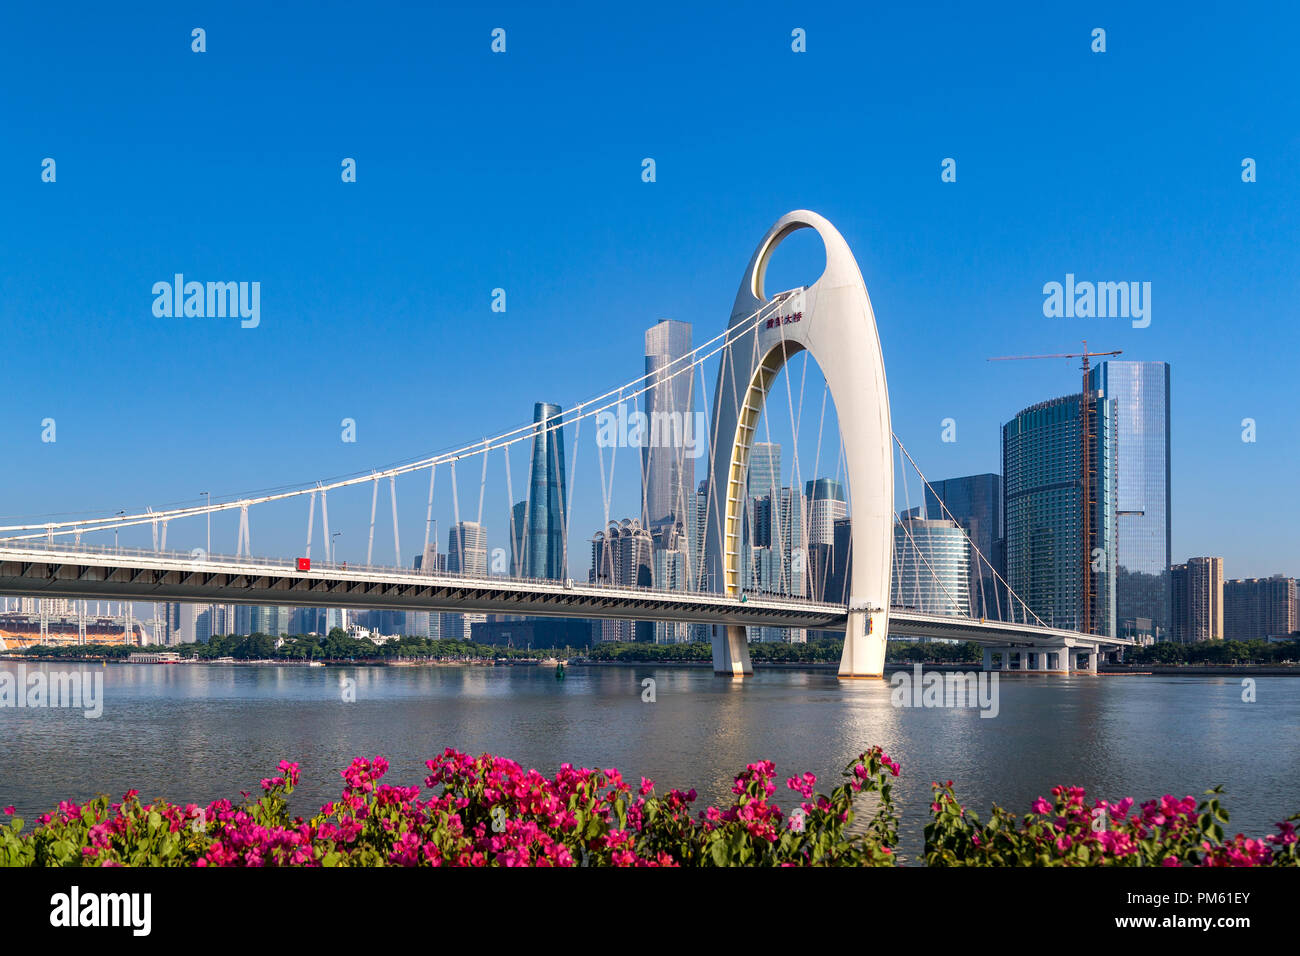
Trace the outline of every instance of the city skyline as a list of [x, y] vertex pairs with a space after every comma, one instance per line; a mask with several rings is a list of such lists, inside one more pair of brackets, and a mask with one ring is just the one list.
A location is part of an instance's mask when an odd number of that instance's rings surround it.
[[[42, 104], [15, 103], [0, 178], [0, 198], [28, 231], [0, 234], [0, 255], [15, 266], [1, 299], [11, 377], [29, 356], [58, 355], [70, 373], [52, 390], [20, 390], [0, 427], [2, 447], [24, 453], [23, 466], [0, 478], [0, 514], [98, 513], [241, 494], [321, 474], [346, 474], [414, 456], [514, 421], [542, 398], [567, 406], [632, 375], [645, 327], [665, 316], [692, 324], [698, 342], [719, 332], [753, 231], [794, 205], [823, 209], [854, 246], [879, 314], [897, 430], [933, 476], [996, 471], [999, 425], [1018, 408], [1068, 390], [1071, 363], [985, 364], [995, 354], [1072, 351], [1082, 338], [1134, 360], [1170, 362], [1177, 380], [1171, 439], [1174, 556], [1220, 553], [1233, 575], [1293, 574], [1300, 515], [1282, 508], [1273, 522], [1246, 524], [1222, 500], [1225, 485], [1247, 502], [1284, 494], [1292, 484], [1298, 427], [1284, 343], [1294, 324], [1297, 185], [1283, 174], [1295, 144], [1259, 119], [1284, 105], [1283, 84], [1234, 71], [1217, 59], [1197, 64], [1205, 89], [1186, 99], [1162, 77], [1178, 74], [1205, 21], [1158, 22], [1142, 10], [1109, 13], [1112, 50], [1094, 56], [1063, 13], [994, 27], [972, 11], [923, 24], [935, 60], [920, 71], [887, 43], [868, 65], [844, 54], [848, 35], [912, 35], [921, 25], [915, 13], [846, 11], [836, 28], [810, 17], [806, 58], [788, 52], [788, 15], [759, 4], [742, 25], [708, 15], [746, 50], [791, 57], [790, 68], [773, 73], [762, 59], [685, 43], [680, 55], [712, 95], [690, 99], [685, 78], [642, 72], [675, 27], [612, 21], [619, 57], [531, 11], [518, 10], [511, 52], [493, 59], [473, 14], [413, 15], [413, 24], [467, 38], [448, 50], [449, 68], [468, 78], [446, 108], [466, 132], [453, 151], [405, 121], [380, 93], [422, 57], [373, 26], [349, 31], [348, 57], [331, 68], [308, 51], [342, 42], [338, 26], [267, 12], [253, 31], [237, 11], [212, 14], [209, 51], [198, 61], [167, 16], [143, 17], [129, 38], [102, 19], [73, 24], [58, 41], [67, 62], [50, 76]], [[717, 135], [718, 106], [740, 87], [763, 92], [743, 101], [801, 113], [826, 82], [871, 88], [872, 131], [848, 127], [841, 151], [753, 159]], [[152, 283], [175, 276], [261, 282], [260, 324], [153, 315]], [[312, 119], [259, 108], [258, 85], [243, 67], [273, 50], [344, 97], [329, 108], [348, 119], [323, 136]], [[1066, 278], [1151, 282], [1150, 323], [1044, 315], [1044, 285]], [[557, 125], [545, 107], [547, 95], [569, 95], [576, 75], [595, 69], [627, 81], [653, 74], [681, 99], [672, 110], [632, 103], [589, 123], [608, 92]], [[1079, 144], [1068, 123], [1024, 126], [1062, 99], [1122, 115], [1135, 79], [1161, 103], [1159, 129]], [[143, 168], [135, 144], [156, 140], [157, 117], [201, 109], [245, 117], [247, 137], [216, 153], [182, 139], [166, 161]], [[934, 131], [917, 119], [917, 103], [942, 110], [973, 73], [1007, 105]], [[770, 265], [772, 289], [806, 283], [821, 265], [813, 237], [793, 235]], [[6, 69], [36, 70], [48, 27], [23, 9], [12, 20]], [[1277, 32], [1248, 19], [1213, 29], [1231, 50], [1281, 50]], [[365, 501], [338, 507], [339, 555], [356, 562], [365, 557]], [[1040, 92], [985, 51], [1018, 41], [1036, 69], [1051, 69], [1057, 88]], [[291, 554], [302, 548], [297, 514], [255, 528], [255, 552]], [[549, 156], [545, 189], [500, 149], [503, 143]], [[434, 407], [412, 411], [431, 389], [423, 355], [462, 356], [438, 370]], [[1209, 145], [1194, 133], [1207, 109], [1235, 117]], [[177, 220], [123, 217], [120, 209], [162, 205], [188, 210]], [[237, 529], [227, 515], [214, 522], [214, 551], [233, 552]], [[755, 105], [721, 121], [736, 136], [765, 116]], [[549, 76], [542, 88], [502, 100], [522, 74]], [[108, 114], [81, 97], [92, 75], [102, 103], [125, 104]], [[435, 213], [460, 223], [454, 237], [425, 228]], [[294, 361], [314, 341], [333, 342], [322, 361]], [[264, 159], [290, 137], [299, 148], [279, 166]], [[1241, 181], [1243, 156], [1259, 160], [1258, 182]], [[40, 182], [40, 160], [58, 160], [58, 181]], [[356, 158], [357, 182], [339, 181], [342, 158]], [[604, 517], [586, 512], [572, 519], [583, 535]], [[622, 469], [620, 494], [636, 495], [633, 468]], [[870, 148], [876, 134], [906, 145], [889, 152]], [[419, 541], [424, 527], [407, 517], [402, 539]], [[956, 158], [956, 182], [941, 180], [944, 158]], [[643, 158], [656, 159], [656, 181], [642, 181]], [[579, 188], [592, 201], [577, 208], [566, 198]], [[105, 381], [128, 383], [102, 401]], [[381, 527], [375, 550], [393, 546]], [[382, 368], [385, 388], [366, 387]]]
[[[170, 942], [204, 924], [183, 872], [342, 869], [354, 883], [365, 869], [845, 868], [966, 872], [980, 887], [952, 901], [983, 914], [1008, 910], [991, 869], [1041, 892], [1052, 870], [1142, 868], [1139, 883], [1029, 910], [1022, 936], [1180, 929], [1242, 939], [1277, 916], [1274, 898], [1213, 874], [1299, 870], [1300, 393], [1293, 367], [1300, 342], [1300, 126], [1294, 121], [1300, 4], [807, 4], [534, 4], [140, 3], [9, 6], [0, 17], [0, 375], [8, 386], [0, 432], [0, 866], [14, 869], [16, 923]], [[262, 906], [272, 930], [304, 920]]]

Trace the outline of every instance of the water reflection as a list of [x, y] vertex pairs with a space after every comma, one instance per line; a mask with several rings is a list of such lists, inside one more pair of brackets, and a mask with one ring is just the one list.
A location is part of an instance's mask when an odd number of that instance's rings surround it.
[[[620, 769], [633, 784], [645, 775], [660, 787], [697, 788], [702, 801], [726, 802], [735, 772], [759, 758], [775, 760], [780, 779], [811, 769], [828, 789], [858, 752], [878, 743], [904, 765], [895, 793], [903, 813], [904, 852], [916, 857], [934, 780], [954, 779], [960, 797], [985, 816], [990, 802], [1021, 809], [1056, 783], [1079, 784], [1108, 797], [1198, 794], [1212, 784], [1227, 783], [1232, 832], [1260, 833], [1299, 807], [1300, 680], [1258, 677], [1256, 703], [1242, 703], [1240, 682], [1229, 678], [1089, 677], [1003, 679], [998, 717], [984, 720], [975, 708], [894, 708], [886, 681], [838, 681], [830, 672], [762, 671], [748, 679], [715, 678], [706, 668], [571, 667], [563, 681], [543, 667], [338, 668], [124, 665], [104, 668], [104, 714], [88, 721], [78, 711], [0, 709], [0, 805], [15, 804], [26, 816], [52, 808], [59, 799], [139, 788], [144, 796], [201, 802], [251, 789], [284, 757], [304, 766], [295, 809], [307, 814], [338, 794], [341, 768], [354, 756], [387, 755], [392, 783], [423, 782], [426, 760], [448, 746], [472, 752], [495, 751], [552, 774], [561, 762]], [[655, 680], [654, 703], [642, 699], [646, 677]], [[354, 681], [355, 702], [345, 701], [340, 681]], [[786, 807], [796, 803], [783, 785], [778, 793]]]

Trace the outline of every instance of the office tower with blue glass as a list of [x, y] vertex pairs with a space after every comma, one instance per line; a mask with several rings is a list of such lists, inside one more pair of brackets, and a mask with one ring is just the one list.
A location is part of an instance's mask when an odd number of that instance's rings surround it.
[[[561, 406], [538, 402], [534, 409], [534, 428], [524, 549], [523, 576], [542, 579], [563, 579], [567, 577], [566, 473]], [[517, 516], [517, 506], [511, 516]]]
[[[1050, 627], [1116, 636], [1116, 408], [1113, 400], [1077, 394], [1042, 402], [1023, 410], [1002, 428], [1007, 583], [1037, 617]], [[1024, 614], [1017, 603], [1007, 609], [1013, 620]], [[1085, 454], [1092, 465], [1085, 484], [1083, 471]], [[1091, 436], [1085, 450], [1083, 435]]]
[[1090, 371], [1090, 387], [1115, 406], [1117, 473], [1117, 618], [1120, 635], [1145, 642], [1169, 639], [1171, 624], [1171, 568], [1170, 364], [1163, 362], [1106, 360]]
[[805, 495], [807, 506], [807, 550], [806, 563], [808, 572], [809, 594], [819, 600], [827, 600], [831, 568], [833, 564], [834, 528], [836, 521], [847, 516], [847, 502], [844, 487], [839, 481], [824, 477], [807, 481], [805, 485]]
[[1005, 620], [1007, 596], [999, 578], [1005, 579], [1003, 508], [1003, 483], [1001, 475], [986, 473], [977, 475], [934, 481], [925, 489], [926, 515], [930, 520], [953, 520], [969, 537], [969, 601], [972, 615], [989, 620]]
[[508, 521], [510, 546], [509, 565], [509, 576], [514, 577], [523, 576], [524, 556], [526, 548], [527, 530], [528, 503], [526, 499], [517, 502], [512, 506]]
[[651, 531], [666, 524], [680, 525], [683, 533], [687, 533], [695, 484], [692, 451], [705, 436], [696, 434], [694, 415], [694, 378], [688, 356], [691, 351], [691, 324], [681, 321], [661, 320], [645, 332], [645, 368], [647, 389], [643, 398], [646, 423], [642, 449], [643, 496], [642, 526]]
[[964, 617], [969, 615], [970, 552], [966, 536], [956, 522], [912, 517], [895, 522], [891, 604], [921, 613]]
[[[446, 570], [448, 574], [481, 577], [487, 575], [488, 565], [487, 530], [478, 522], [460, 521], [449, 530], [446, 560]], [[473, 624], [486, 621], [486, 615], [479, 613], [445, 613], [441, 615], [440, 626], [442, 638], [470, 639]]]

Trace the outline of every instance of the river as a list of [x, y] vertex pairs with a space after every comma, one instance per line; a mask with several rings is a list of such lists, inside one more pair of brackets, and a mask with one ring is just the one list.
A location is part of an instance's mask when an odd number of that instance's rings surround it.
[[[427, 759], [448, 746], [473, 753], [494, 752], [552, 774], [560, 763], [619, 768], [632, 783], [649, 776], [660, 789], [696, 787], [702, 800], [726, 805], [733, 774], [758, 758], [775, 761], [780, 779], [811, 769], [828, 790], [859, 751], [878, 743], [903, 766], [895, 791], [903, 817], [901, 852], [912, 861], [919, 857], [932, 780], [954, 780], [959, 798], [983, 817], [992, 801], [1021, 812], [1058, 782], [1084, 786], [1092, 797], [1196, 795], [1217, 782], [1226, 784], [1231, 833], [1262, 835], [1300, 806], [1300, 679], [1257, 677], [1252, 703], [1244, 700], [1242, 679], [1218, 676], [1004, 676], [999, 680], [996, 717], [968, 707], [895, 707], [886, 681], [840, 681], [825, 671], [767, 670], [743, 680], [716, 677], [706, 669], [657, 666], [570, 667], [564, 681], [541, 667], [290, 667], [210, 665], [27, 665], [28, 670], [82, 667], [103, 674], [103, 716], [87, 720], [79, 710], [0, 708], [0, 805], [14, 804], [28, 818], [64, 800], [139, 789], [142, 797], [197, 803], [253, 791], [283, 757], [302, 764], [302, 781], [293, 809], [307, 816], [341, 790], [339, 770], [355, 756], [385, 755], [391, 762], [387, 783], [422, 783]], [[786, 808], [795, 804], [782, 782], [777, 797]], [[653, 678], [654, 701], [647, 701], [645, 678]]]

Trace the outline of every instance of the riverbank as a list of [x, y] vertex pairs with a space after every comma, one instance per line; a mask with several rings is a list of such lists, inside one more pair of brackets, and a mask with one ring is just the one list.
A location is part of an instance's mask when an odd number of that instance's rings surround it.
[[1271, 664], [1263, 665], [1248, 664], [1234, 665], [1163, 665], [1148, 664], [1129, 667], [1112, 665], [1099, 667], [1099, 673], [1112, 675], [1137, 674], [1161, 676], [1288, 676], [1294, 677], [1300, 676], [1300, 666]]
[[[265, 659], [257, 660], [209, 660], [184, 658], [178, 661], [150, 662], [162, 666], [333, 667], [453, 668], [458, 667], [555, 667], [554, 662], [530, 659], [406, 660], [367, 659], [310, 661]], [[1098, 668], [1098, 676], [1274, 676], [1300, 677], [1300, 666], [1271, 664], [1209, 665], [1147, 665], [1130, 666], [1104, 665]], [[643, 668], [648, 667], [696, 670], [712, 670], [712, 662], [708, 660], [618, 660], [614, 661], [571, 659], [566, 667], [619, 668]], [[2, 654], [0, 661], [35, 663], [67, 663], [141, 666], [141, 662], [113, 658], [68, 656], [37, 656], [18, 654]], [[927, 672], [962, 673], [981, 670], [979, 662], [936, 663], [903, 661], [885, 663], [886, 675], [900, 670], [909, 671], [919, 663]], [[805, 671], [837, 673], [839, 662], [754, 661], [754, 671]], [[997, 671], [1003, 676], [1040, 676], [1035, 671]]]

